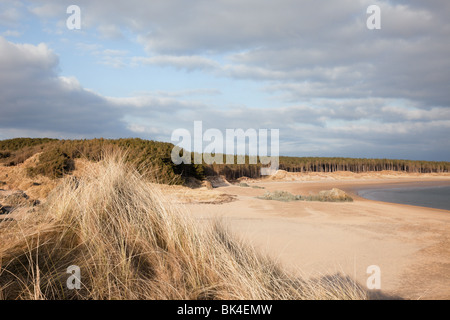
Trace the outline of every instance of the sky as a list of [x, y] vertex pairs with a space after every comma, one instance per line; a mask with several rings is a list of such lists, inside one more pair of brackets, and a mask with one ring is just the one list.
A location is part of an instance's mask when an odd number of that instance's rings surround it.
[[[166, 0], [162, 1], [134, 0], [0, 1], [0, 139], [19, 137], [50, 137], [68, 139], [103, 137], [108, 138], [136, 137], [169, 142], [174, 129], [183, 128], [193, 132], [194, 121], [202, 121], [204, 130], [215, 127], [225, 133], [225, 129], [279, 129], [280, 155], [411, 159], [450, 161], [450, 0], [407, 1], [341, 0], [337, 1], [295, 0]], [[367, 29], [367, 9], [372, 4], [380, 7], [381, 29]], [[71, 4], [80, 7], [81, 29], [68, 29], [66, 21], [72, 15], [66, 11]]]

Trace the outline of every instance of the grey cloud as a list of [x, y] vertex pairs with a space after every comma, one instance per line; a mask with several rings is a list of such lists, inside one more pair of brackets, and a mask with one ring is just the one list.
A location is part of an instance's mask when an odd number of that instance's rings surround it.
[[[16, 132], [30, 133], [34, 136], [41, 136], [44, 132], [46, 136], [59, 137], [90, 137], [101, 136], [106, 137], [143, 136], [147, 138], [157, 135], [155, 130], [131, 130], [136, 127], [126, 119], [139, 119], [146, 115], [153, 122], [159, 123], [161, 119], [184, 113], [188, 110], [197, 113], [202, 110], [209, 107], [201, 102], [185, 101], [157, 94], [144, 96], [116, 98], [102, 96], [84, 88], [75, 78], [60, 77], [58, 73], [59, 69], [59, 57], [45, 45], [15, 44], [0, 37], [0, 105], [0, 125], [1, 137], [9, 137]], [[180, 93], [185, 95], [194, 94], [217, 94], [218, 91], [209, 89]], [[121, 55], [125, 52], [100, 52], [112, 55]], [[168, 130], [160, 127], [160, 133]], [[173, 127], [170, 122], [168, 128]]]
[[[171, 133], [166, 128], [184, 128], [192, 131], [194, 121], [203, 120], [203, 129], [216, 128], [224, 132], [228, 128], [280, 129], [281, 153], [285, 155], [326, 156], [344, 156], [373, 157], [408, 158], [431, 160], [436, 156], [449, 157], [450, 143], [448, 136], [448, 130], [450, 123], [450, 114], [444, 109], [422, 110], [411, 106], [391, 107], [389, 101], [378, 99], [371, 101], [362, 99], [357, 102], [353, 100], [343, 101], [318, 101], [323, 106], [292, 106], [280, 108], [265, 108], [231, 107], [223, 109], [210, 107], [200, 110], [185, 108], [177, 112], [160, 114], [157, 122], [153, 121], [154, 115], [146, 109], [142, 109], [139, 119], [134, 128], [139, 132], [151, 131], [166, 132], [157, 137], [168, 142]], [[365, 107], [369, 102], [373, 106], [369, 108]]]
[[[218, 75], [241, 79], [272, 81], [279, 83], [290, 82], [300, 86], [303, 82], [313, 83], [306, 92], [300, 91], [296, 97], [299, 102], [304, 95], [314, 97], [341, 97], [340, 93], [356, 98], [367, 96], [387, 98], [409, 99], [421, 102], [425, 108], [450, 105], [450, 73], [442, 71], [450, 68], [450, 47], [448, 40], [450, 36], [450, 6], [439, 1], [377, 1], [366, 0], [314, 1], [299, 1], [291, 0], [269, 1], [252, 0], [240, 1], [184, 1], [179, 0], [152, 2], [143, 0], [117, 1], [95, 1], [80, 0], [79, 4], [83, 11], [87, 27], [123, 29], [131, 30], [136, 34], [151, 56], [139, 60], [147, 63], [173, 66], [181, 70], [197, 70], [210, 71], [220, 69]], [[368, 31], [365, 24], [367, 18], [366, 9], [370, 4], [378, 4], [382, 9], [382, 30]], [[232, 63], [221, 66], [206, 57], [212, 54], [227, 55]], [[44, 1], [35, 1], [45, 8], [54, 5]], [[43, 12], [52, 12], [49, 8]], [[65, 4], [71, 1], [61, 1]]]
[[0, 93], [0, 128], [5, 129], [13, 129], [36, 130], [69, 133], [75, 135], [80, 133], [93, 135], [112, 134], [120, 135], [126, 133], [124, 126], [120, 119], [123, 115], [123, 111], [108, 104], [106, 99], [81, 87], [75, 79], [64, 78], [57, 75], [58, 63], [58, 58], [44, 43], [36, 46], [26, 44], [24, 45], [11, 43], [0, 37]]
[[10, 1], [0, 0], [0, 26], [4, 26], [14, 28], [19, 26], [20, 19], [23, 17], [21, 12], [23, 5], [20, 1]]

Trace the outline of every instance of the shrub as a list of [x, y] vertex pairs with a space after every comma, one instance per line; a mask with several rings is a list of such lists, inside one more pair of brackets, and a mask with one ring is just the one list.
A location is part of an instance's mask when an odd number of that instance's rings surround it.
[[11, 152], [5, 151], [1, 152], [3, 151], [0, 151], [0, 159], [2, 159], [7, 158], [11, 156]]
[[265, 189], [265, 187], [257, 186], [258, 185], [255, 185], [251, 186], [251, 188], [258, 189]]
[[275, 191], [273, 192], [267, 192], [262, 196], [256, 197], [258, 198], [266, 200], [272, 200], [281, 201], [285, 202], [302, 200], [302, 197], [299, 195], [294, 195], [288, 192], [284, 191]]
[[354, 200], [343, 191], [339, 189], [334, 188], [331, 190], [327, 190], [321, 191], [316, 195], [303, 196], [299, 195], [294, 195], [288, 192], [284, 191], [267, 192], [262, 196], [256, 198], [267, 200], [274, 200], [287, 202], [290, 201], [296, 201], [300, 200], [307, 201], [333, 202], [351, 202]]
[[27, 169], [30, 176], [34, 176], [39, 174], [53, 178], [60, 178], [66, 174], [71, 172], [75, 168], [73, 159], [66, 153], [61, 150], [62, 149], [56, 148], [58, 149], [51, 149], [43, 153], [39, 157], [39, 162], [35, 167], [31, 167]]
[[352, 198], [343, 191], [339, 189], [335, 188], [334, 188], [330, 190], [324, 190], [319, 192], [318, 195], [313, 195], [305, 197], [304, 200], [309, 201], [333, 202], [352, 202], [353, 200]]

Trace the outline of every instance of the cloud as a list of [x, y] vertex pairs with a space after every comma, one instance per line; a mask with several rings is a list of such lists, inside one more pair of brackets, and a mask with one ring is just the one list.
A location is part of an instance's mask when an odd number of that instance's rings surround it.
[[127, 65], [127, 61], [125, 60], [128, 60], [127, 56], [129, 53], [129, 51], [125, 50], [106, 49], [102, 51], [95, 51], [94, 54], [100, 57], [100, 59], [99, 63], [116, 68], [122, 68], [126, 66]]
[[102, 47], [102, 45], [98, 43], [90, 43], [78, 42], [76, 45], [77, 50], [80, 51], [84, 52], [89, 53], [99, 52]]
[[203, 89], [193, 89], [173, 91], [165, 91], [159, 90], [152, 92], [137, 92], [135, 93], [139, 96], [155, 96], [167, 98], [182, 98], [194, 96], [214, 96], [221, 95], [222, 93], [219, 89], [211, 88], [205, 88]]
[[78, 51], [83, 54], [87, 53], [92, 55], [99, 59], [96, 61], [100, 64], [115, 68], [122, 68], [130, 64], [131, 57], [129, 57], [130, 52], [127, 50], [107, 49], [103, 49], [103, 45], [96, 43], [90, 43], [78, 42], [75, 46]]
[[113, 24], [103, 24], [99, 26], [98, 25], [97, 29], [100, 34], [102, 38], [109, 39], [119, 39], [124, 37], [123, 33], [122, 32], [118, 26]]
[[0, 50], [2, 54], [0, 58], [0, 128], [5, 129], [21, 129], [31, 131], [39, 131], [76, 135], [117, 135], [126, 134], [125, 124], [121, 120], [124, 111], [110, 105], [105, 98], [83, 88], [76, 79], [58, 76], [59, 58], [43, 43], [35, 46], [28, 44], [15, 44], [0, 37]]
[[200, 56], [177, 56], [161, 55], [163, 56], [145, 57], [134, 57], [132, 62], [153, 65], [165, 66], [169, 66], [174, 67], [180, 70], [192, 71], [195, 70], [212, 70], [221, 68], [219, 64], [213, 60]]
[[20, 37], [22, 34], [22, 32], [15, 30], [7, 30], [3, 32], [0, 34], [4, 37]]
[[[142, 0], [130, 0], [125, 3], [118, 1], [94, 1], [80, 0], [78, 5], [82, 8], [83, 22], [87, 29], [94, 28], [103, 36], [110, 38], [125, 37], [124, 30], [130, 32], [148, 52], [150, 56], [134, 58], [134, 62], [170, 66], [189, 72], [196, 70], [207, 72], [219, 71], [216, 75], [255, 81], [274, 81], [279, 90], [285, 89], [299, 100], [303, 97], [339, 97], [344, 94], [356, 98], [367, 96], [386, 98], [407, 99], [421, 102], [425, 108], [450, 105], [450, 73], [441, 71], [450, 69], [450, 46], [448, 42], [450, 35], [450, 6], [438, 0], [428, 1], [426, 5], [418, 1], [374, 1], [370, 0], [313, 1], [280, 0], [275, 2], [255, 0], [237, 1], [220, 0], [212, 2], [197, 0], [190, 1], [189, 6], [180, 0], [153, 2]], [[367, 7], [373, 4], [380, 5], [382, 18], [382, 30], [371, 31], [366, 28]], [[65, 0], [55, 4], [42, 1], [43, 5], [33, 10], [43, 16], [53, 14], [62, 18], [58, 8], [71, 2]], [[115, 66], [121, 66], [115, 57], [106, 63]], [[223, 63], [209, 57], [222, 57], [231, 63]]]
[[23, 18], [21, 11], [23, 4], [19, 1], [8, 1], [0, 0], [0, 26], [5, 26], [11, 28], [15, 28], [19, 26], [21, 18]]
[[[158, 137], [162, 140], [167, 140], [170, 136], [170, 130], [176, 125], [172, 119], [186, 113], [196, 113], [209, 107], [204, 104], [191, 101], [186, 101], [158, 94], [153, 95], [130, 97], [106, 97], [84, 88], [75, 77], [64, 77], [59, 75], [59, 58], [46, 44], [42, 43], [37, 45], [25, 44], [17, 44], [0, 37], [0, 101], [0, 125], [2, 138], [13, 136], [19, 132], [42, 136], [42, 134], [53, 137], [116, 137], [143, 136], [147, 138], [153, 138], [148, 134], [156, 134], [155, 129], [150, 130], [141, 128], [147, 128], [149, 123], [156, 123], [160, 133]], [[181, 91], [180, 95], [201, 94], [217, 94], [218, 90], [204, 90]], [[100, 53], [121, 56], [127, 52], [106, 50]], [[136, 119], [145, 119], [146, 123], [145, 127], [136, 123]]]
[[42, 5], [38, 6], [34, 6], [29, 9], [30, 12], [42, 18], [49, 18], [53, 17], [62, 13], [66, 13], [66, 11], [67, 5], [65, 8], [63, 4], [59, 3], [45, 3]]
[[224, 132], [228, 128], [280, 129], [281, 154], [286, 155], [321, 156], [339, 156], [370, 157], [409, 158], [430, 160], [436, 157], [447, 157], [450, 144], [448, 137], [448, 129], [450, 125], [450, 115], [445, 108], [426, 110], [415, 108], [409, 105], [402, 105], [397, 101], [392, 101], [361, 99], [357, 100], [317, 101], [312, 105], [301, 105], [271, 108], [251, 108], [243, 106], [223, 108], [198, 106], [194, 104], [181, 104], [165, 112], [151, 113], [145, 108], [128, 120], [133, 124], [129, 128], [137, 133], [148, 132], [159, 132], [157, 137], [167, 141], [172, 129], [185, 128], [192, 132], [194, 120], [203, 120], [203, 129], [216, 128]]

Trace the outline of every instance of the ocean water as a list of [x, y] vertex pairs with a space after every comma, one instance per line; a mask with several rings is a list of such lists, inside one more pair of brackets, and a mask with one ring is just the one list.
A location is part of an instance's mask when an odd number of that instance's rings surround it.
[[395, 203], [427, 207], [448, 210], [450, 210], [450, 186], [434, 186], [432, 187], [402, 187], [396, 188], [370, 189], [358, 190], [358, 195], [364, 198], [372, 200]]

